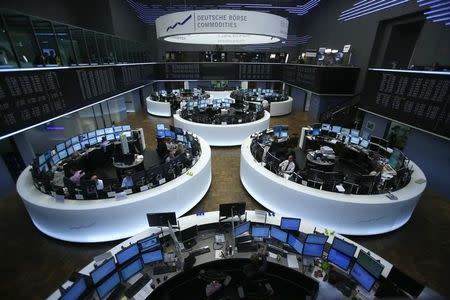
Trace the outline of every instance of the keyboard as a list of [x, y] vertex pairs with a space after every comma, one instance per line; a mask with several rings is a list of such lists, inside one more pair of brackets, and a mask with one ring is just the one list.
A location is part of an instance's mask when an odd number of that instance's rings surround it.
[[173, 266], [170, 266], [165, 265], [161, 266], [155, 266], [153, 269], [153, 274], [155, 275], [159, 275], [169, 273], [175, 272], [176, 270], [177, 269]]
[[253, 239], [251, 235], [248, 235], [244, 236], [236, 237], [235, 240], [236, 243], [242, 243], [250, 241]]
[[141, 290], [151, 279], [149, 275], [147, 274], [145, 274], [140, 278], [131, 286], [124, 292], [125, 296], [129, 299], [131, 298]]
[[196, 256], [203, 255], [201, 254], [209, 253], [210, 251], [209, 245], [204, 247], [193, 250], [189, 253], [189, 255]]

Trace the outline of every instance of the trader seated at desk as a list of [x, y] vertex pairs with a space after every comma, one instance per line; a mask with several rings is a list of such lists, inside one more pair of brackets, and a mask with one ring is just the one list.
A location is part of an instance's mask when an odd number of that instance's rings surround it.
[[85, 175], [85, 174], [86, 173], [81, 170], [71, 169], [71, 171], [70, 171], [72, 175], [69, 179], [78, 187], [80, 186], [80, 183], [81, 177]]
[[294, 155], [290, 154], [287, 159], [280, 163], [279, 166], [279, 175], [284, 177], [288, 179], [291, 176], [295, 169], [295, 165], [293, 156]]
[[264, 286], [258, 285], [258, 280], [261, 280], [267, 268], [267, 258], [268, 254], [267, 249], [265, 244], [264, 248], [261, 248], [258, 252], [251, 255], [250, 259], [250, 263], [243, 267], [243, 274], [245, 275], [244, 286], [245, 290], [247, 294], [252, 294], [256, 293], [257, 294], [261, 293], [265, 294], [266, 290]]
[[134, 185], [133, 180], [131, 176], [131, 172], [129, 171], [128, 171], [122, 181], [121, 187], [127, 189], [132, 188]]

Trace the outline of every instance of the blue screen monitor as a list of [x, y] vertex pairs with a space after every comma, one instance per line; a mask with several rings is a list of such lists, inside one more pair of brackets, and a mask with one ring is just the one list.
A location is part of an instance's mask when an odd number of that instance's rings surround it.
[[103, 137], [106, 137], [104, 135], [102, 136], [97, 136], [97, 143], [101, 143], [103, 141]]
[[303, 250], [303, 243], [294, 236], [291, 234], [289, 234], [288, 237], [287, 242], [298, 254], [302, 254]]
[[359, 137], [355, 136], [351, 136], [351, 138], [350, 143], [353, 144], [358, 145], [360, 140], [359, 141]]
[[162, 138], [166, 137], [165, 136], [165, 130], [157, 130], [157, 137]]
[[234, 233], [235, 237], [239, 236], [245, 233], [250, 231], [250, 222], [246, 222], [240, 225], [235, 227]]
[[341, 133], [345, 135], [350, 135], [350, 129], [348, 128], [341, 128]]
[[168, 138], [171, 138], [172, 136], [172, 132], [169, 130], [164, 130], [164, 136]]
[[79, 137], [77, 136], [75, 136], [71, 138], [71, 141], [72, 145], [78, 143], [79, 143]]
[[368, 140], [364, 140], [364, 139], [360, 141], [359, 145], [363, 148], [367, 148], [369, 146], [369, 142]]
[[73, 300], [80, 299], [82, 295], [86, 292], [87, 288], [87, 284], [84, 276], [80, 276], [64, 293], [61, 297], [60, 299], [63, 300]]
[[256, 238], [269, 238], [269, 226], [255, 225], [253, 225], [252, 228], [251, 235]]
[[132, 136], [131, 131], [125, 131], [123, 132], [127, 138]]
[[286, 232], [282, 230], [277, 227], [273, 226], [271, 226], [270, 236], [275, 239], [283, 243], [286, 243], [287, 241], [287, 232]]
[[317, 234], [308, 234], [306, 238], [305, 243], [321, 244], [325, 244], [327, 241], [328, 237], [327, 235]]
[[332, 132], [339, 133], [341, 132], [341, 126], [332, 126]]
[[122, 126], [114, 126], [113, 129], [114, 127], [114, 132], [117, 133], [121, 132], [122, 130]]
[[356, 246], [343, 240], [336, 237], [333, 240], [332, 245], [331, 247], [341, 252], [350, 257], [353, 257], [356, 251]]
[[159, 237], [156, 235], [154, 236], [148, 237], [137, 242], [141, 252], [143, 252], [147, 251], [156, 247], [159, 247], [160, 245]]
[[321, 257], [323, 253], [324, 247], [324, 245], [322, 244], [313, 244], [305, 243], [303, 249], [303, 255], [306, 256], [317, 257]]
[[351, 262], [351, 258], [348, 256], [332, 248], [331, 248], [328, 254], [328, 261], [336, 265], [345, 271], [347, 271], [349, 267]]
[[38, 164], [41, 165], [45, 163], [46, 161], [46, 159], [45, 154], [43, 154], [39, 156], [38, 159]]
[[114, 273], [99, 285], [96, 289], [98, 295], [100, 299], [104, 299], [108, 294], [116, 288], [117, 288], [120, 283], [120, 277], [118, 273], [119, 272], [114, 272]]
[[362, 131], [361, 134], [362, 139], [369, 140], [370, 138], [370, 133], [366, 131]]
[[123, 281], [126, 281], [134, 275], [143, 269], [143, 264], [141, 259], [140, 257], [128, 264], [120, 270], [120, 274], [122, 278]]
[[70, 139], [66, 141], [65, 144], [66, 148], [72, 145], [71, 139]]
[[49, 171], [49, 169], [47, 165], [48, 164], [43, 164], [43, 165], [39, 167], [39, 169], [41, 172], [45, 172]]
[[[165, 125], [163, 124], [157, 124], [156, 129], [159, 130], [165, 130]], [[191, 103], [190, 101], [189, 105]]]
[[301, 219], [296, 218], [292, 218], [282, 217], [281, 220], [280, 224], [280, 228], [283, 230], [298, 231], [300, 227]]
[[114, 132], [113, 128], [111, 127], [103, 129], [105, 130], [105, 134], [113, 134]]
[[356, 129], [351, 129], [351, 136], [358, 137], [359, 137], [359, 133], [360, 131]]
[[312, 131], [312, 135], [315, 136], [319, 136], [320, 134], [320, 129], [313, 129]]
[[58, 153], [59, 157], [61, 160], [65, 159], [68, 155], [66, 150], [64, 150], [59, 152]]
[[59, 152], [65, 149], [65, 143], [59, 143], [61, 144], [57, 144], [56, 147], [56, 151]]
[[120, 265], [123, 264], [133, 258], [137, 255], [139, 254], [139, 249], [137, 244], [133, 244], [122, 250], [115, 255], [117, 263]]
[[79, 137], [79, 141], [81, 142], [88, 139], [88, 134], [86, 133], [82, 133], [84, 134], [80, 134]]
[[60, 155], [56, 154], [52, 156], [52, 161], [55, 165], [56, 164], [60, 161], [59, 156]]
[[114, 134], [107, 134], [106, 137], [107, 141], [111, 141], [115, 140], [115, 138]]
[[89, 143], [89, 140], [85, 140], [81, 142], [82, 149], [86, 147]]
[[115, 261], [113, 257], [111, 257], [103, 262], [103, 263], [94, 269], [90, 274], [90, 276], [94, 285], [101, 281], [102, 279], [106, 277], [114, 271], [115, 271], [116, 267]]
[[158, 250], [142, 253], [142, 255], [141, 256], [144, 264], [150, 264], [163, 261], [164, 259], [164, 257], [162, 252], [159, 248]]
[[129, 125], [123, 125], [122, 128], [123, 131], [130, 131], [131, 130], [131, 126]]
[[74, 153], [74, 149], [73, 146], [69, 146], [71, 147], [67, 147], [67, 153], [69, 156], [73, 154]]
[[359, 264], [355, 263], [350, 273], [351, 277], [353, 277], [358, 283], [361, 286], [366, 290], [369, 291], [371, 290], [376, 280], [376, 279]]
[[97, 137], [96, 136], [96, 131], [92, 131], [88, 133], [88, 137], [89, 139]]
[[93, 138], [89, 139], [89, 142], [88, 142], [91, 146], [96, 144], [97, 142], [97, 138]]
[[322, 124], [321, 129], [321, 130], [330, 131], [331, 127], [331, 125], [329, 124]]

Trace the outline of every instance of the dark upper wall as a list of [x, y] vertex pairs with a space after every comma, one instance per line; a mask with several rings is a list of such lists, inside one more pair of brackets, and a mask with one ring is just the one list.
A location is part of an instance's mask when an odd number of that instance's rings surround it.
[[125, 0], [108, 0], [109, 4], [110, 12], [114, 34], [125, 38], [142, 42], [148, 42], [149, 46], [151, 44], [147, 38], [147, 31], [149, 26], [139, 21], [135, 14], [127, 4]]

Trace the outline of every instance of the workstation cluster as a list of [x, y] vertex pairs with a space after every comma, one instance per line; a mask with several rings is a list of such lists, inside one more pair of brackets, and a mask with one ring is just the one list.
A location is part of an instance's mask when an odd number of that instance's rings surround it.
[[197, 140], [191, 135], [185, 133], [179, 128], [163, 129], [163, 134], [157, 136], [158, 144], [172, 143], [176, 147], [170, 157], [168, 151], [160, 153], [159, 160], [150, 160], [149, 151], [145, 149], [142, 130], [132, 130], [129, 125], [123, 125], [100, 129], [74, 136], [63, 143], [58, 144], [52, 149], [39, 156], [34, 160], [31, 170], [34, 186], [42, 192], [67, 199], [88, 200], [116, 197], [119, 192], [128, 194], [140, 192], [160, 185], [182, 175], [182, 170], [191, 167], [194, 159], [200, 155], [200, 147]]
[[191, 215], [176, 219], [173, 212], [147, 214], [149, 228], [116, 246], [98, 257], [74, 275], [47, 299], [119, 299], [123, 297], [139, 299], [299, 299], [308, 298], [314, 299], [343, 298], [369, 299], [387, 297], [417, 297], [432, 292], [402, 272], [380, 257], [354, 242], [339, 235], [325, 235], [324, 230], [298, 218], [276, 216], [263, 211], [245, 211], [245, 203], [227, 203], [219, 206], [219, 210], [201, 215]]
[[168, 117], [172, 115], [172, 111], [173, 112], [180, 108], [180, 104], [190, 100], [197, 99], [206, 99], [210, 97], [208, 93], [199, 88], [195, 88], [191, 89], [173, 89], [172, 91], [162, 90], [153, 92], [146, 100], [147, 104], [147, 110], [149, 114]]
[[271, 89], [263, 89], [260, 88], [256, 89], [241, 89], [232, 91], [230, 97], [238, 101], [246, 101], [252, 103], [261, 103], [264, 109], [268, 110], [272, 116], [280, 116], [285, 115], [291, 113], [292, 109], [293, 102], [293, 98], [289, 96], [283, 91], [278, 91]]
[[[301, 147], [292, 148], [285, 145], [286, 140], [278, 138], [276, 129], [263, 132], [252, 141], [252, 153], [257, 160], [263, 162], [268, 169], [277, 174], [286, 175], [290, 179], [298, 183], [326, 191], [356, 194], [380, 194], [395, 191], [402, 188], [409, 183], [412, 171], [407, 157], [398, 149], [390, 149], [386, 140], [374, 136], [370, 137], [367, 132], [361, 132], [357, 129], [343, 128], [337, 125], [333, 126], [329, 124], [314, 124], [302, 132], [302, 136], [300, 140]], [[280, 170], [280, 165], [289, 155], [293, 155], [295, 170]]]

